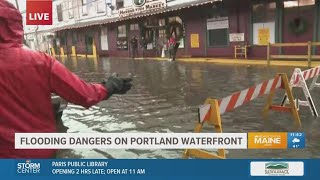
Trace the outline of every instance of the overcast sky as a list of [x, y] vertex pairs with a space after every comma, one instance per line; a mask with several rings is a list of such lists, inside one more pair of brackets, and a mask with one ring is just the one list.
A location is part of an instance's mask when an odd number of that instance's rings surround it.
[[[25, 11], [26, 7], [26, 0], [17, 0], [18, 2], [18, 6], [19, 4], [20, 11]], [[15, 5], [16, 5], [16, 4], [15, 0], [7, 0], [10, 2]]]

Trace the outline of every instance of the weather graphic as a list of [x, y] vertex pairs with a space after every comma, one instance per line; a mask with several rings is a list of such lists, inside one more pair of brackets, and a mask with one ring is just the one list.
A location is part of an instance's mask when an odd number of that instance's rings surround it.
[[305, 133], [301, 132], [289, 132], [288, 135], [288, 149], [300, 149], [305, 148]]

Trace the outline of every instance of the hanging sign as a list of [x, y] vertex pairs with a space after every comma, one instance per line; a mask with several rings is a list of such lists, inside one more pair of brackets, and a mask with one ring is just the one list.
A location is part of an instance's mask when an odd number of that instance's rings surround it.
[[244, 40], [244, 33], [230, 33], [229, 36], [230, 42], [243, 42]]
[[191, 35], [190, 39], [191, 37], [191, 48], [199, 48], [200, 47], [199, 38], [199, 34], [191, 34], [190, 37]]
[[132, 6], [121, 8], [119, 10], [119, 17], [122, 18], [128, 17], [133, 15], [140, 14], [144, 13], [153, 12], [160, 9], [166, 8], [167, 3], [166, 0], [135, 0], [133, 1], [134, 5]]
[[222, 29], [227, 29], [229, 28], [229, 24], [228, 17], [215, 17], [217, 18], [213, 18], [207, 19], [207, 30]]

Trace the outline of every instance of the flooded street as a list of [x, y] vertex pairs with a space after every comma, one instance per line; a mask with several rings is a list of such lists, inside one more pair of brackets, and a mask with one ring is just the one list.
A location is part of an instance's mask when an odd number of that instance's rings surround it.
[[[89, 109], [70, 104], [63, 114], [63, 121], [68, 128], [69, 133], [79, 132], [116, 133], [136, 132], [183, 133], [193, 132], [197, 118], [197, 107], [205, 102], [207, 96], [219, 99], [228, 96], [234, 92], [240, 91], [265, 80], [273, 78], [277, 72], [287, 73], [289, 79], [294, 68], [280, 67], [269, 68], [262, 66], [227, 66], [203, 63], [190, 63], [144, 60], [126, 60], [102, 58], [95, 60], [77, 59], [60, 59], [66, 66], [86, 81], [93, 82], [99, 82], [116, 72], [123, 77], [130, 73], [134, 76], [134, 85], [127, 95], [121, 96], [115, 96]], [[245, 132], [285, 132], [296, 131], [291, 114], [271, 112], [268, 120], [264, 121], [261, 115], [266, 97], [261, 97], [222, 116], [222, 127], [224, 132], [232, 133]], [[227, 150], [227, 158], [320, 158], [320, 119], [313, 118], [308, 107], [300, 107], [300, 114], [302, 125], [302, 131], [306, 132], [306, 149], [298, 150]], [[94, 149], [90, 150], [64, 150], [59, 153], [59, 158], [124, 158], [128, 159], [145, 158], [181, 158], [183, 150], [119, 150]], [[320, 88], [311, 91], [317, 108], [320, 110]], [[275, 102], [280, 103], [283, 94], [282, 90], [281, 93], [277, 93]], [[205, 126], [204, 132], [214, 132], [211, 127]], [[302, 97], [302, 92], [294, 91], [295, 96]], [[312, 82], [308, 81], [308, 86]]]

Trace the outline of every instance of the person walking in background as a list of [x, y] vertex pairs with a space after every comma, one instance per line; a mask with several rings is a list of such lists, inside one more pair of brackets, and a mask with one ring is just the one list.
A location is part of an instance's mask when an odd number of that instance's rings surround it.
[[138, 56], [138, 41], [136, 37], [137, 36], [133, 36], [130, 43], [131, 45], [131, 53], [133, 54], [131, 54], [133, 59]]
[[176, 52], [175, 48], [176, 44], [176, 41], [173, 35], [169, 38], [167, 45], [169, 53], [169, 61], [175, 61]]

